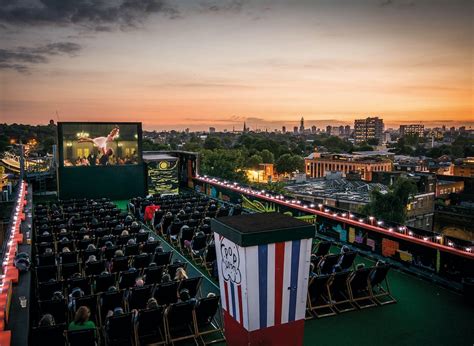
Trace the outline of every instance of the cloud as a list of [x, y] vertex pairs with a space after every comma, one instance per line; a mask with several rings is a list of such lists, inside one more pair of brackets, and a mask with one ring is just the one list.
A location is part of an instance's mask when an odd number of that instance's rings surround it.
[[79, 44], [71, 42], [58, 42], [34, 47], [18, 47], [11, 49], [0, 49], [0, 69], [11, 69], [21, 73], [29, 73], [31, 65], [38, 64], [44, 64], [48, 62], [50, 56], [66, 55], [71, 56], [75, 56], [82, 48]]
[[206, 12], [215, 12], [213, 13], [222, 12], [239, 12], [242, 10], [245, 1], [241, 0], [226, 0], [212, 1], [206, 0], [208, 1], [201, 1], [199, 4], [201, 11]]
[[124, 29], [128, 27], [134, 27], [138, 25], [151, 14], [158, 13], [162, 14], [170, 18], [175, 18], [179, 16], [177, 8], [170, 6], [162, 0], [127, 0], [115, 1], [93, 0], [28, 0], [20, 2], [16, 2], [11, 0], [0, 0], [0, 22], [7, 24], [22, 26], [41, 25], [59, 26], [76, 25], [81, 25], [94, 30], [101, 31], [105, 31], [112, 30], [112, 27]]
[[379, 3], [380, 6], [383, 7], [395, 6], [399, 8], [405, 8], [415, 6], [415, 1], [413, 0], [381, 0]]

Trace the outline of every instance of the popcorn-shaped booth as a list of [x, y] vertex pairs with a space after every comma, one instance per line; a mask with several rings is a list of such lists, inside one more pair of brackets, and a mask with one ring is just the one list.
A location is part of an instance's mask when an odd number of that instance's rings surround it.
[[211, 221], [215, 239], [219, 274], [219, 280], [224, 319], [226, 340], [229, 345], [303, 345], [305, 313], [312, 239], [315, 233], [315, 226], [281, 213], [259, 213], [218, 218]]

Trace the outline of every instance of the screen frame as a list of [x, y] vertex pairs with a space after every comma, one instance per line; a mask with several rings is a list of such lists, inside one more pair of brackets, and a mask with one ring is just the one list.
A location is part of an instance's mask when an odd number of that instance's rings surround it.
[[107, 165], [102, 167], [111, 169], [123, 166], [134, 166], [143, 164], [142, 149], [142, 135], [143, 135], [141, 122], [89, 122], [86, 121], [82, 122], [57, 122], [57, 137], [58, 159], [58, 167], [68, 169], [74, 168], [79, 169], [89, 169], [92, 167], [86, 166], [64, 166], [64, 148], [63, 127], [64, 125], [69, 126], [81, 126], [88, 125], [92, 126], [97, 125], [118, 125], [119, 127], [122, 125], [132, 125], [137, 127], [137, 164], [113, 165]]

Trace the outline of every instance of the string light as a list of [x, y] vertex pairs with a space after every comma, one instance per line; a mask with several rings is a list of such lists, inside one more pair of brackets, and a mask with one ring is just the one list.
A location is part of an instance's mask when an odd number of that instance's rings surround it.
[[[202, 177], [197, 174], [196, 177], [219, 185], [229, 187], [246, 193], [265, 197], [271, 199], [281, 200], [281, 202], [288, 204], [294, 204], [301, 205], [304, 209], [317, 207], [312, 202], [309, 206], [305, 204], [303, 205], [301, 201], [296, 199], [290, 200], [285, 199], [283, 195], [278, 195], [274, 196], [265, 192], [265, 190], [258, 191], [248, 188], [240, 187], [237, 182], [229, 183], [226, 181], [219, 181], [215, 178], [209, 178], [206, 174]], [[16, 205], [16, 212], [13, 218], [14, 223], [13, 224], [16, 229], [16, 223], [18, 221], [21, 205]], [[336, 211], [332, 215], [327, 207], [323, 209], [323, 204], [319, 203], [317, 206], [322, 211], [336, 217], [339, 215]], [[343, 217], [349, 216], [350, 220], [355, 217], [352, 213], [348, 214], [344, 212], [340, 215]], [[401, 232], [402, 232], [407, 230], [406, 226], [400, 226], [396, 229]], [[24, 181], [19, 188], [20, 194], [23, 194]], [[443, 239], [441, 235], [437, 235], [433, 237], [438, 241]], [[472, 247], [464, 247], [465, 251], [472, 253]], [[378, 226], [381, 226], [385, 223], [381, 220], [376, 221]], [[454, 248], [454, 244], [452, 241], [448, 241], [447, 245]], [[376, 219], [373, 215], [367, 218], [372, 222]], [[430, 237], [425, 236], [421, 238], [425, 241], [429, 241]], [[410, 236], [414, 235], [413, 231], [410, 230], [406, 233]], [[360, 223], [364, 223], [364, 219], [359, 217], [358, 222]], [[395, 230], [391, 227], [387, 229], [390, 233]], [[12, 235], [11, 239], [13, 239]]]

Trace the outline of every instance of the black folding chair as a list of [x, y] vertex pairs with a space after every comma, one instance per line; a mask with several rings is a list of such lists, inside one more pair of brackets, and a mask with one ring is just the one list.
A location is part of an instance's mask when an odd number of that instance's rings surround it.
[[197, 297], [196, 296], [199, 291], [201, 282], [202, 282], [202, 277], [193, 277], [195, 278], [191, 278], [185, 279], [179, 282], [178, 291], [178, 292], [182, 290], [183, 289], [188, 289], [191, 298]]
[[353, 275], [349, 279], [348, 283], [351, 300], [359, 309], [367, 308], [372, 307], [377, 305], [375, 301], [371, 289], [369, 276], [374, 268], [363, 268], [353, 272]]
[[336, 314], [336, 312], [333, 308], [328, 289], [328, 284], [331, 277], [330, 275], [320, 275], [310, 279], [308, 286], [307, 310], [310, 314], [319, 318], [322, 317], [331, 316]]
[[[156, 241], [146, 241], [143, 246], [142, 250], [143, 252], [152, 254], [154, 253], [156, 248], [160, 245], [160, 241], [154, 240]], [[148, 234], [145, 235], [148, 237]]]
[[334, 266], [338, 263], [341, 255], [340, 254], [337, 254], [333, 255], [328, 255], [326, 256], [320, 261], [318, 270], [319, 274], [323, 275], [327, 274], [331, 274], [333, 271]]
[[72, 276], [77, 273], [81, 274], [81, 270], [80, 263], [75, 262], [77, 263], [70, 263], [61, 265], [61, 276], [62, 278], [67, 280], [68, 279]]
[[52, 326], [46, 326], [42, 327], [32, 328], [32, 332], [30, 336], [29, 341], [32, 346], [42, 346], [46, 345], [51, 346], [64, 346], [66, 342], [64, 331], [66, 329], [66, 325], [64, 323], [60, 323]]
[[113, 292], [105, 292], [101, 294], [99, 299], [100, 303], [99, 305], [100, 315], [100, 319], [102, 326], [108, 311], [113, 311], [115, 308], [120, 307], [125, 310], [124, 302], [123, 291], [117, 291]]
[[178, 302], [177, 301], [177, 294], [178, 282], [174, 281], [171, 281], [171, 282], [159, 284], [155, 287], [154, 296], [154, 297], [158, 302], [159, 305], [167, 305]]
[[136, 278], [139, 276], [139, 272], [136, 270], [127, 270], [129, 271], [124, 271], [119, 273], [119, 288], [122, 289], [127, 289], [134, 286]]
[[94, 346], [97, 344], [96, 329], [84, 329], [86, 330], [68, 331], [67, 332], [67, 339], [69, 346]]
[[326, 256], [329, 252], [330, 249], [332, 245], [332, 242], [330, 242], [322, 241], [315, 245], [313, 245], [313, 249], [312, 253], [316, 255], [317, 256]]
[[79, 288], [83, 291], [85, 295], [87, 295], [91, 294], [91, 287], [90, 278], [88, 277], [81, 277], [79, 278], [72, 278], [68, 280], [67, 284], [68, 286], [67, 293], [70, 294], [74, 288], [78, 287]]
[[61, 264], [70, 264], [78, 262], [78, 253], [74, 251], [74, 252], [59, 253], [59, 259]]
[[99, 324], [99, 321], [97, 313], [98, 302], [98, 296], [96, 295], [89, 295], [81, 297], [75, 298], [75, 312], [78, 308], [82, 306], [86, 306], [88, 307], [90, 311], [90, 315], [89, 319], [95, 323], [95, 324]]
[[340, 313], [355, 310], [355, 308], [351, 301], [348, 283], [349, 278], [352, 272], [346, 271], [332, 274], [331, 279], [328, 284], [328, 288], [329, 298], [335, 310]]
[[85, 263], [85, 267], [84, 269], [85, 273], [87, 276], [100, 275], [105, 269], [106, 265], [105, 260], [99, 260], [97, 261], [96, 261]]
[[124, 255], [127, 256], [131, 256], [138, 255], [139, 251], [139, 246], [138, 244], [135, 244], [131, 245], [126, 245], [125, 248]]
[[173, 279], [175, 277], [177, 269], [179, 268], [183, 268], [185, 271], [187, 267], [187, 263], [185, 262], [175, 262], [175, 263], [168, 265], [167, 271], [170, 276]]
[[128, 307], [129, 311], [133, 310], [134, 309], [143, 309], [146, 307], [148, 299], [152, 297], [153, 291], [153, 286], [149, 285], [141, 287], [135, 287], [130, 289], [128, 299]]
[[166, 266], [170, 264], [173, 253], [171, 251], [169, 252], [155, 253], [153, 262], [155, 262], [158, 266], [162, 266], [162, 265]]
[[93, 279], [93, 283], [94, 293], [98, 293], [105, 292], [112, 286], [115, 286], [116, 282], [116, 278], [115, 274], [108, 273], [106, 274], [102, 274], [94, 277]]
[[49, 253], [51, 254], [44, 254], [38, 255], [37, 260], [38, 266], [55, 266], [56, 264], [56, 257], [54, 253]]
[[164, 267], [162, 266], [157, 266], [155, 267], [149, 267], [144, 269], [143, 274], [144, 274], [145, 284], [149, 285], [152, 284], [156, 284], [160, 283], [163, 275]]
[[57, 300], [59, 299], [50, 299], [52, 300], [39, 301], [39, 311], [41, 316], [48, 313], [53, 316], [56, 323], [65, 323], [67, 320], [67, 303], [65, 299]]
[[138, 345], [161, 344], [166, 344], [166, 336], [163, 315], [164, 311], [162, 307], [155, 309], [148, 309], [140, 310], [137, 316], [135, 327], [135, 334]]
[[388, 282], [387, 275], [390, 268], [388, 264], [376, 266], [372, 272], [369, 277], [373, 297], [379, 305], [384, 305], [397, 302], [397, 300], [392, 296]]
[[121, 257], [116, 257], [112, 259], [112, 263], [111, 272], [115, 273], [116, 272], [126, 271], [128, 268], [128, 257], [123, 256]]
[[[203, 344], [214, 343], [225, 341], [225, 337], [223, 333], [223, 330], [216, 317], [219, 312], [219, 297], [217, 296], [200, 299], [197, 303], [195, 307], [196, 334], [198, 335]], [[214, 335], [211, 340], [204, 340], [209, 336]]]
[[172, 344], [176, 341], [191, 339], [197, 344], [194, 320], [194, 301], [186, 301], [188, 302], [183, 302], [171, 304], [165, 311], [165, 322], [168, 340]]
[[52, 282], [47, 282], [39, 283], [38, 286], [38, 296], [39, 300], [47, 300], [51, 299], [54, 293], [58, 291], [63, 292], [64, 288], [64, 281], [54, 281]]
[[38, 283], [39, 282], [46, 282], [51, 280], [52, 279], [57, 280], [58, 270], [57, 271], [57, 266], [53, 265], [49, 266], [40, 266], [36, 268], [36, 274]]
[[355, 259], [357, 255], [357, 252], [353, 251], [349, 251], [341, 255], [342, 257], [339, 264], [342, 270], [348, 270], [352, 268], [353, 268]]
[[212, 275], [212, 271], [213, 269], [212, 267], [215, 260], [216, 262], [216, 253], [215, 244], [210, 244], [212, 245], [208, 245], [206, 250], [203, 256], [203, 258], [202, 262], [209, 274]]
[[138, 269], [142, 269], [146, 267], [150, 264], [151, 258], [151, 256], [147, 253], [142, 253], [142, 254], [134, 256], [132, 260], [132, 265], [133, 267]]
[[106, 341], [107, 345], [135, 345], [135, 341], [133, 329], [133, 313], [125, 313], [120, 315], [108, 317], [106, 323], [105, 329]]

